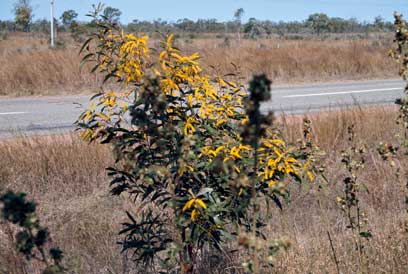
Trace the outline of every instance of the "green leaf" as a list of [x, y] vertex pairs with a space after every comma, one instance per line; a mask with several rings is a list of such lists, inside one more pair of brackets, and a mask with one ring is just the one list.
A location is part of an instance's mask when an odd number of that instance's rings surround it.
[[359, 235], [364, 238], [372, 238], [373, 236], [371, 232], [369, 231], [361, 231]]
[[[79, 54], [81, 54], [85, 48], [85, 47], [89, 46], [89, 44], [94, 38], [92, 37], [88, 39], [84, 42], [84, 43], [80, 49]], [[89, 49], [89, 48], [90, 47], [86, 48]]]

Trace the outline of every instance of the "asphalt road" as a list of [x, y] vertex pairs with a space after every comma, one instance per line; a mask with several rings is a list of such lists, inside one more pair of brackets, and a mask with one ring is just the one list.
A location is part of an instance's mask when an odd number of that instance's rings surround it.
[[[272, 110], [278, 113], [304, 113], [322, 110], [332, 110], [357, 105], [382, 105], [393, 104], [396, 99], [401, 97], [403, 93], [404, 82], [397, 80], [381, 80], [377, 81], [371, 81], [339, 83], [298, 86], [281, 86], [273, 87], [272, 96], [272, 100], [264, 104], [261, 108], [265, 111]], [[64, 133], [74, 129], [73, 123], [82, 111], [90, 105], [89, 100], [89, 96], [71, 96], [69, 97], [33, 97], [9, 99], [0, 99], [0, 137], [8, 137], [21, 134], [33, 134]]]

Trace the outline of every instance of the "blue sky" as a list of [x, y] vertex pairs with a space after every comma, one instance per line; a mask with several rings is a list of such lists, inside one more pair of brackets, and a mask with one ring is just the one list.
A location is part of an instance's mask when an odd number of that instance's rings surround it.
[[[330, 16], [349, 18], [354, 17], [361, 21], [372, 21], [375, 16], [380, 15], [388, 20], [392, 20], [392, 15], [395, 10], [408, 15], [408, 0], [200, 0], [200, 1], [188, 0], [104, 0], [103, 3], [118, 8], [123, 12], [122, 17], [122, 22], [128, 23], [134, 19], [143, 20], [150, 20], [160, 18], [164, 20], [173, 21], [183, 18], [195, 19], [200, 18], [215, 18], [219, 20], [230, 20], [235, 10], [241, 7], [245, 10], [244, 20], [253, 17], [260, 19], [266, 19], [274, 21], [302, 20], [306, 19], [309, 14], [317, 12], [322, 12], [326, 13]], [[90, 9], [91, 5], [100, 2], [97, 0], [56, 0], [56, 17], [59, 17], [64, 10], [73, 9], [79, 13], [81, 21], [87, 18], [84, 16]], [[31, 0], [34, 8], [35, 19], [49, 18], [49, 0]], [[0, 20], [13, 19], [13, 3], [17, 0], [0, 0]]]

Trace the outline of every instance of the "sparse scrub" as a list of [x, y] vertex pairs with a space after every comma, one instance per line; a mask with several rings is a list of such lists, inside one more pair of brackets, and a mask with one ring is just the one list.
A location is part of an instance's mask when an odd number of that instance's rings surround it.
[[[264, 73], [277, 84], [287, 84], [303, 82], [311, 82], [345, 80], [394, 78], [397, 72], [397, 67], [391, 59], [386, 56], [390, 46], [390, 38], [382, 40], [380, 46], [372, 44], [374, 40], [334, 40], [320, 41], [312, 38], [299, 41], [284, 40], [278, 39], [242, 40], [239, 47], [231, 38], [219, 39], [210, 36], [207, 38], [197, 38], [185, 43], [181, 41], [176, 45], [188, 52], [198, 51], [203, 55], [202, 65], [209, 73], [223, 75], [231, 72], [234, 68], [231, 63], [239, 67], [242, 75], [248, 81], [253, 74]], [[34, 95], [49, 94], [56, 95], [86, 93], [96, 90], [101, 83], [95, 74], [90, 74], [88, 69], [79, 69], [81, 58], [78, 53], [80, 46], [65, 34], [60, 35], [66, 45], [65, 49], [49, 50], [47, 38], [29, 37], [22, 35], [10, 34], [7, 40], [0, 41], [0, 59], [4, 62], [0, 69], [0, 95]], [[216, 70], [211, 69], [216, 66]]]
[[[0, 167], [1, 190], [9, 189], [30, 193], [29, 198], [38, 202], [42, 223], [53, 232], [53, 241], [65, 252], [64, 265], [75, 273], [141, 273], [130, 259], [124, 259], [120, 253], [120, 247], [115, 244], [120, 238], [117, 233], [120, 229], [120, 223], [126, 221], [123, 210], [135, 210], [134, 206], [123, 199], [112, 198], [108, 193], [107, 178], [105, 168], [113, 163], [113, 156], [107, 147], [95, 144], [89, 145], [73, 136], [22, 138], [15, 140], [2, 140], [0, 146], [1, 163], [9, 163]], [[341, 151], [348, 146], [346, 130], [348, 125], [355, 124], [356, 142], [364, 142], [369, 147], [373, 147], [380, 142], [394, 143], [398, 141], [394, 134], [399, 131], [395, 124], [388, 122], [396, 119], [398, 114], [395, 109], [385, 108], [365, 108], [347, 110], [319, 115], [309, 115], [312, 125], [314, 140], [319, 143], [322, 150], [330, 151], [324, 161], [328, 181], [333, 183], [321, 196], [323, 213], [315, 200], [312, 187], [302, 190], [294, 186], [292, 190], [292, 202], [282, 210], [273, 211], [275, 221], [266, 234], [269, 239], [284, 235], [290, 239], [291, 245], [287, 252], [282, 253], [274, 260], [275, 269], [269, 273], [337, 273], [324, 223], [324, 215], [328, 216], [329, 223], [332, 229], [332, 239], [342, 271], [356, 269], [354, 245], [348, 243], [349, 236], [344, 233], [346, 224], [338, 218], [343, 215], [335, 199], [342, 194], [341, 174], [339, 170]], [[368, 252], [371, 269], [380, 270], [376, 273], [387, 273], [406, 274], [407, 251], [408, 246], [404, 225], [396, 220], [404, 220], [404, 198], [400, 185], [395, 183], [394, 170], [390, 168], [374, 150], [369, 149], [366, 165], [360, 176], [370, 190], [370, 194], [365, 196], [370, 227], [374, 236], [369, 245]], [[204, 264], [200, 273], [235, 273], [227, 270], [242, 263], [240, 256], [234, 256], [222, 262], [215, 262], [211, 256], [202, 259]], [[10, 273], [23, 273], [20, 271], [11, 272], [12, 262], [22, 265], [16, 258], [7, 236], [7, 226], [1, 224], [0, 233], [4, 249], [0, 248], [0, 265], [7, 265]], [[302, 118], [286, 118], [284, 138], [296, 141], [303, 136]], [[408, 170], [408, 160], [399, 154], [396, 159], [404, 170]], [[307, 196], [304, 191], [311, 191]]]

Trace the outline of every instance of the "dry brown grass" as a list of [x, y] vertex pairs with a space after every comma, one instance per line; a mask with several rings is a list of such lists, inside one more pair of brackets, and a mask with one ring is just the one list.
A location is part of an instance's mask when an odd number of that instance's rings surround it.
[[[23, 138], [16, 140], [10, 140], [2, 141], [0, 145], [1, 156], [0, 177], [0, 189], [12, 189], [25, 192], [38, 202], [41, 221], [49, 226], [54, 242], [62, 246], [66, 255], [66, 266], [77, 273], [104, 273], [109, 269], [114, 273], [121, 273], [123, 260], [115, 240], [123, 214], [122, 210], [124, 205], [121, 200], [112, 198], [108, 193], [107, 179], [104, 170], [111, 162], [111, 155], [106, 147], [86, 144], [71, 136], [57, 136], [53, 137]], [[8, 237], [6, 226], [2, 224], [0, 231], [0, 273], [36, 273], [33, 265], [23, 263], [15, 254], [9, 242], [4, 240]]]
[[204, 63], [207, 67], [215, 66], [221, 75], [232, 71], [231, 62], [239, 66], [244, 77], [248, 79], [255, 73], [266, 73], [275, 83], [282, 84], [305, 82], [313, 82], [366, 79], [377, 79], [393, 78], [397, 73], [397, 67], [392, 59], [388, 57], [388, 52], [391, 47], [392, 37], [388, 40], [381, 41], [369, 40], [343, 40], [335, 41], [305, 40], [296, 41], [280, 40], [261, 40], [257, 41], [245, 40], [239, 45], [235, 42], [229, 47], [222, 47], [223, 40], [193, 40], [190, 44], [184, 43], [183, 46], [192, 50], [198, 50], [203, 56]]
[[[348, 146], [345, 135], [347, 126], [352, 123], [356, 125], [357, 141], [366, 143], [369, 147], [367, 162], [361, 177], [368, 186], [370, 193], [364, 196], [362, 205], [367, 214], [374, 237], [366, 246], [369, 257], [369, 273], [388, 273], [407, 274], [408, 248], [408, 236], [403, 227], [403, 193], [388, 165], [383, 163], [375, 151], [375, 146], [381, 141], [395, 143], [398, 130], [393, 122], [396, 116], [395, 108], [379, 108], [355, 109], [310, 116], [318, 143], [328, 153], [325, 161], [330, 183], [326, 194], [320, 197], [323, 204], [323, 211], [317, 204], [317, 193], [310, 187], [299, 188], [293, 184], [291, 203], [285, 206], [283, 211], [275, 210], [267, 232], [268, 238], [289, 237], [292, 245], [288, 252], [281, 253], [276, 260], [275, 267], [264, 273], [336, 273], [324, 222], [328, 220], [333, 239], [333, 243], [342, 273], [357, 273], [356, 253], [335, 198], [341, 193], [344, 173], [340, 163], [341, 150]], [[55, 241], [66, 253], [65, 265], [75, 273], [146, 273], [119, 254], [119, 247], [115, 244], [120, 224], [124, 217], [124, 209], [132, 209], [131, 204], [124, 198], [112, 198], [109, 194], [104, 168], [113, 163], [108, 147], [84, 144], [73, 136], [56, 136], [3, 140], [0, 144], [0, 188], [26, 192], [39, 203], [40, 215], [43, 223], [49, 227]], [[0, 273], [37, 273], [26, 265], [15, 255], [7, 238], [7, 226], [0, 224]], [[208, 257], [201, 273], [239, 273], [240, 258], [230, 262], [211, 261]], [[283, 122], [286, 138], [293, 140], [299, 139], [301, 132], [300, 117], [284, 117]], [[408, 158], [402, 155], [400, 159], [405, 171], [408, 167]]]
[[[293, 41], [293, 40], [266, 39], [260, 40], [243, 40], [239, 46], [234, 39], [227, 48], [223, 39], [212, 38], [202, 39], [178, 39], [178, 46], [191, 52], [198, 51], [203, 57], [202, 62], [203, 66], [218, 75], [234, 72], [231, 63], [238, 65], [243, 76], [248, 79], [255, 73], [265, 73], [276, 83], [291, 83], [342, 80], [394, 78], [398, 69], [387, 53], [391, 46], [392, 37], [387, 36], [385, 40], [327, 40], [323, 41], [314, 39]], [[47, 38], [37, 38], [18, 35], [11, 35], [8, 40], [0, 41], [0, 95], [14, 95], [73, 94], [82, 93], [97, 88], [100, 82], [98, 78], [93, 74], [88, 73], [86, 69], [80, 70], [79, 65], [81, 58], [78, 54], [80, 45], [75, 43], [67, 36], [60, 37], [65, 44], [65, 48], [49, 50]], [[213, 66], [217, 67], [217, 71], [209, 69]]]
[[47, 39], [43, 38], [20, 36], [11, 36], [8, 40], [0, 41], [0, 60], [2, 65], [0, 67], [0, 95], [24, 96], [31, 95], [53, 95], [76, 94], [86, 92], [98, 86], [98, 79], [86, 69], [80, 70], [80, 65], [81, 57], [79, 54], [79, 45], [75, 44], [68, 38], [65, 47], [58, 47], [52, 51], [49, 47]]

